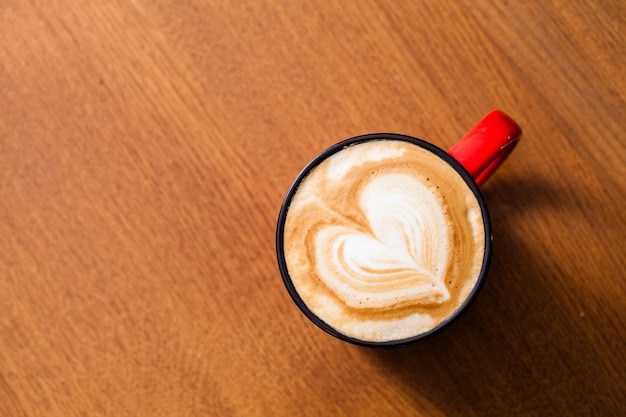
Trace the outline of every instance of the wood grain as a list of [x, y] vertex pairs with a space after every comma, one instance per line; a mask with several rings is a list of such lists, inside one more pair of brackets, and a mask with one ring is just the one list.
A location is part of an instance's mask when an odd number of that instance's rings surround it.
[[[625, 36], [626, 8], [621, 1], [523, 1], [353, 2], [162, 0], [82, 2], [0, 0], [0, 416], [195, 416], [218, 415], [552, 416], [575, 415], [613, 416], [626, 414], [626, 142], [623, 135], [626, 118]], [[478, 300], [459, 322], [439, 336], [405, 349], [369, 350], [338, 342], [309, 323], [288, 298], [276, 265], [274, 247], [275, 220], [287, 186], [306, 162], [328, 145], [358, 134], [387, 130], [422, 137], [446, 149], [491, 108], [501, 108], [517, 119], [524, 129], [523, 143], [484, 188], [494, 226], [494, 253], [489, 278]]]

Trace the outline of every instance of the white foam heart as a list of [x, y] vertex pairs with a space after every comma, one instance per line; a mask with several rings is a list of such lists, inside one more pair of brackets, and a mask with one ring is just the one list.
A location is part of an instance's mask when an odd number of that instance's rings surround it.
[[390, 174], [373, 178], [363, 186], [358, 203], [368, 222], [361, 230], [347, 225], [329, 225], [320, 229], [315, 237], [317, 268], [318, 277], [345, 303], [352, 308], [390, 308], [412, 304], [440, 303], [448, 300], [450, 295], [443, 279], [450, 257], [450, 242], [452, 234], [445, 212], [443, 201], [432, 189], [415, 178], [405, 174]]

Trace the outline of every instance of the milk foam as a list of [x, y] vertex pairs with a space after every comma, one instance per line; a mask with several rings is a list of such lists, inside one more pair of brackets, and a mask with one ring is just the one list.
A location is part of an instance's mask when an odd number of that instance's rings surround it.
[[285, 225], [285, 256], [290, 276], [297, 292], [313, 313], [341, 333], [367, 341], [382, 341], [403, 339], [428, 331], [453, 313], [463, 302], [475, 284], [482, 264], [485, 243], [481, 211], [475, 197], [460, 175], [444, 161], [427, 150], [403, 141], [382, 140], [361, 143], [347, 148], [328, 158], [307, 176], [292, 199]]

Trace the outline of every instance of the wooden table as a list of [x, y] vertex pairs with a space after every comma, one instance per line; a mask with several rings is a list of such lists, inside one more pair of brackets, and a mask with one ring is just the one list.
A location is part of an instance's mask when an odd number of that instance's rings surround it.
[[[411, 416], [617, 416], [626, 414], [626, 103], [625, 4], [621, 1], [397, 1], [367, 0], [356, 2], [149, 0], [87, 2], [51, 0], [1, 0], [0, 5], [0, 416]], [[524, 141], [483, 190], [491, 212], [495, 239], [491, 271], [479, 299], [459, 322], [439, 336], [408, 348], [387, 350], [361, 348], [333, 339], [309, 322], [293, 304], [282, 283], [275, 258], [275, 224], [280, 204], [293, 178], [314, 155], [337, 141], [363, 133], [389, 131], [419, 136], [447, 149], [491, 108], [502, 108], [524, 127]]]

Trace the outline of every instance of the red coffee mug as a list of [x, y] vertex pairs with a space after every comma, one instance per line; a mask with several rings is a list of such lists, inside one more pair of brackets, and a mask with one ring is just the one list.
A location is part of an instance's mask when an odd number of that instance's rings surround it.
[[[281, 208], [277, 224], [276, 245], [279, 268], [285, 285], [294, 302], [311, 321], [326, 332], [342, 340], [362, 346], [381, 347], [402, 346], [422, 340], [438, 333], [456, 321], [467, 309], [476, 297], [482, 286], [489, 268], [492, 248], [490, 220], [486, 205], [478, 186], [483, 184], [494, 171], [508, 156], [517, 144], [523, 132], [517, 123], [501, 111], [493, 110], [484, 117], [447, 152], [428, 142], [404, 135], [382, 133], [359, 136], [335, 144], [318, 155], [302, 170], [288, 191]], [[384, 139], [398, 140], [408, 142], [427, 150], [448, 163], [460, 175], [476, 198], [482, 215], [485, 241], [483, 262], [475, 286], [460, 307], [443, 321], [430, 330], [405, 339], [378, 342], [359, 339], [344, 335], [328, 324], [309, 309], [297, 291], [292, 280], [286, 263], [284, 238], [286, 218], [292, 200], [302, 181], [321, 163], [334, 154], [350, 146], [369, 141], [383, 140]]]

